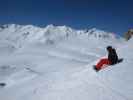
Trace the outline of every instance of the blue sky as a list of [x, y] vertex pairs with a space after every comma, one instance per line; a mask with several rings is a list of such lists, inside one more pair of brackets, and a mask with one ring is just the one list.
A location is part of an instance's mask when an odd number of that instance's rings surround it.
[[83, 29], [97, 27], [95, 28], [101, 29], [106, 31], [110, 31], [121, 35], [125, 32], [130, 28], [133, 28], [133, 0], [0, 0], [0, 24], [9, 24], [13, 23], [18, 24], [31, 24], [39, 26], [45, 26], [49, 24], [60, 25], [66, 25], [72, 27], [76, 29]]

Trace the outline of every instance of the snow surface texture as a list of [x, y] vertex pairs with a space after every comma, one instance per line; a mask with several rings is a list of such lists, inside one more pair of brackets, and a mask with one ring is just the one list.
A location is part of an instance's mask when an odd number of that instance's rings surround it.
[[[127, 42], [122, 39], [111, 33], [95, 29], [85, 30], [75, 30], [69, 27], [63, 26], [56, 26], [50, 25], [44, 28], [41, 28], [30, 25], [24, 26], [12, 24], [13, 25], [8, 25], [0, 26], [0, 83], [5, 83], [5, 86], [0, 86], [0, 100], [133, 100], [133, 66], [133, 45], [133, 39]], [[124, 58], [124, 61], [122, 63], [112, 66], [106, 68], [97, 73], [92, 69], [92, 65], [93, 65], [97, 62], [99, 58], [107, 56], [106, 49], [105, 49], [107, 45], [111, 45], [116, 48], [117, 51], [120, 58]]]

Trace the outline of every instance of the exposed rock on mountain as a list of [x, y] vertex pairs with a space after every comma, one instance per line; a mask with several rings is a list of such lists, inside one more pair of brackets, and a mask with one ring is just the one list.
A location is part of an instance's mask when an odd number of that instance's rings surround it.
[[131, 30], [127, 30], [129, 31], [125, 33], [124, 36], [126, 40], [129, 40], [133, 35], [133, 29], [129, 29]]

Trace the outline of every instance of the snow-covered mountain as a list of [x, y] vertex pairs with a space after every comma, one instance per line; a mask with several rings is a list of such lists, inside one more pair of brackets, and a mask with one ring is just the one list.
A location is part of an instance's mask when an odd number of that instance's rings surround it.
[[[6, 86], [0, 86], [0, 99], [3, 100], [65, 100], [133, 100], [133, 76], [132, 78], [133, 72], [133, 52], [133, 39], [129, 40], [128, 42], [121, 38], [109, 32], [107, 32], [93, 28], [94, 29], [80, 30], [76, 30], [66, 26], [57, 26], [49, 25], [43, 28], [38, 27], [30, 25], [25, 26], [21, 25], [10, 24], [0, 26], [0, 83], [2, 83]], [[115, 47], [119, 57], [124, 58], [123, 62], [113, 66], [110, 66], [104, 69], [97, 73], [93, 70], [92, 65], [96, 64], [99, 59], [107, 56], [106, 48], [109, 44]]]
[[88, 35], [88, 37], [95, 38], [111, 39], [115, 39], [116, 36], [114, 34], [107, 32], [102, 31], [94, 28], [93, 29], [85, 30], [76, 30], [66, 26], [57, 26], [49, 25], [43, 28], [38, 27], [30, 25], [26, 25], [24, 26], [22, 25], [11, 24], [7, 25], [4, 25], [0, 26], [0, 42], [4, 40], [6, 42], [10, 42], [10, 44], [12, 43], [15, 47], [20, 46], [22, 46], [28, 43], [39, 42], [47, 43], [51, 43], [51, 44], [56, 42], [59, 41], [63, 40], [69, 37], [75, 36], [75, 37], [80, 34], [81, 36], [81, 34]]

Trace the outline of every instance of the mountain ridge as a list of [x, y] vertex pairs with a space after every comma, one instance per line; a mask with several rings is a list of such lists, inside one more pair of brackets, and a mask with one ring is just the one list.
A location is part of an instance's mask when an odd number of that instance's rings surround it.
[[111, 40], [118, 40], [117, 35], [110, 32], [105, 32], [105, 31], [94, 28], [90, 29], [82, 30], [77, 30], [70, 27], [63, 25], [65, 26], [55, 26], [51, 24], [46, 26], [47, 27], [40, 27], [32, 25], [26, 25], [10, 24], [0, 25], [0, 42], [2, 41], [3, 43], [3, 40], [10, 43], [11, 45], [12, 43], [14, 47], [21, 47], [26, 44], [39, 42], [42, 43], [51, 44], [55, 44], [56, 42], [60, 42], [69, 38], [74, 38], [83, 36], [88, 38], [89, 39], [97, 40], [98, 39]]
[[52, 24], [48, 25], [45, 27], [40, 27], [32, 25], [25, 25], [11, 24], [4, 24], [6, 25], [1, 25], [0, 28], [0, 32], [7, 30], [11, 32], [22, 31], [29, 31], [29, 32], [34, 29], [35, 30], [39, 30], [37, 31], [41, 30], [45, 32], [45, 31], [50, 30], [54, 30], [59, 29], [61, 31], [69, 31], [70, 32], [75, 31], [78, 35], [78, 33], [83, 34], [84, 33], [85, 34], [92, 35], [94, 32], [95, 36], [97, 32], [97, 36], [98, 34], [100, 38], [103, 33], [103, 35], [107, 34], [105, 35], [109, 34], [113, 34], [113, 32], [108, 32], [98, 29], [94, 28], [88, 29], [74, 29], [68, 26], [62, 25], [64, 26], [55, 26]]

